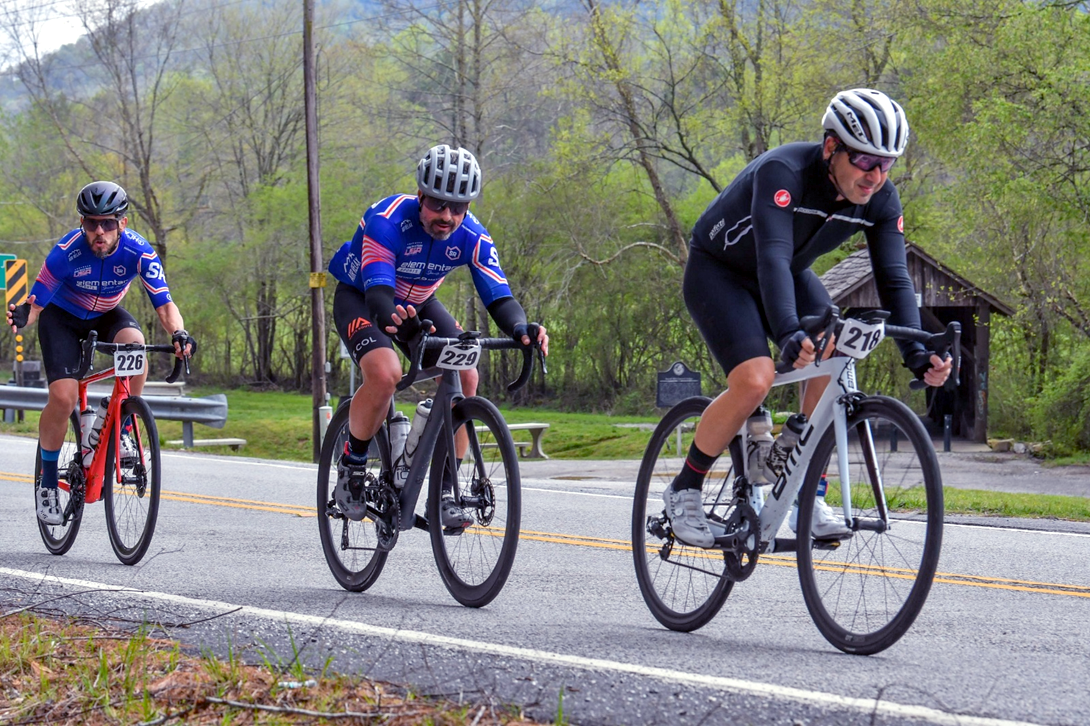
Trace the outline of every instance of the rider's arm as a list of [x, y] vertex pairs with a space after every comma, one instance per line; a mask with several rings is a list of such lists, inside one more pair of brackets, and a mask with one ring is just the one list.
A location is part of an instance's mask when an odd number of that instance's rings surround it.
[[488, 312], [499, 328], [508, 335], [513, 335], [516, 325], [526, 325], [527, 319], [523, 308], [514, 298], [509, 296], [495, 301], [487, 306]]
[[[49, 253], [30, 291], [30, 296], [34, 298], [35, 302], [31, 309], [37, 305], [38, 311], [47, 306], [71, 272], [70, 256], [78, 251], [78, 242], [75, 238], [83, 233], [78, 229], [67, 233]], [[36, 315], [31, 318], [31, 322], [36, 319]], [[77, 263], [81, 258], [77, 257]]]
[[794, 211], [801, 198], [801, 181], [798, 174], [778, 160], [770, 160], [757, 169], [754, 177], [751, 213], [757, 262], [757, 273], [763, 307], [777, 343], [782, 343], [784, 339], [798, 330], [799, 324], [791, 265], [795, 250], [793, 229], [794, 225]]
[[155, 309], [157, 315], [163, 328], [167, 333], [173, 335], [174, 331], [185, 330], [184, 321], [176, 304], [172, 302], [168, 302]]
[[367, 288], [365, 297], [371, 322], [381, 330], [385, 330], [389, 326], [398, 326], [392, 319], [396, 311], [394, 296], [394, 287], [387, 285], [378, 285]]
[[[155, 250], [146, 239], [131, 230], [124, 230], [124, 243], [133, 245], [141, 254], [138, 272], [141, 281], [153, 306], [158, 312], [161, 307], [172, 301], [163, 266]], [[167, 331], [172, 333], [181, 327]]]
[[[921, 329], [921, 322], [916, 300], [916, 292], [908, 270], [903, 229], [902, 209], [898, 195], [891, 182], [887, 181], [886, 186], [881, 193], [889, 195], [884, 203], [878, 198], [880, 212], [874, 225], [865, 231], [876, 286], [882, 306], [891, 313], [889, 322], [894, 325]], [[923, 355], [925, 347], [919, 342], [896, 340], [906, 365], [914, 370], [924, 365], [929, 356]]]

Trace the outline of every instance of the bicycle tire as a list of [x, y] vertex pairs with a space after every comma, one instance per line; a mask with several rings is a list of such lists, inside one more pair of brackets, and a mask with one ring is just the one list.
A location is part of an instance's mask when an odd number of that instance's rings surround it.
[[[674, 631], [689, 632], [704, 626], [718, 613], [732, 590], [734, 582], [726, 572], [723, 552], [684, 545], [667, 531], [662, 494], [672, 482], [684, 460], [700, 417], [711, 400], [705, 397], [691, 397], [677, 404], [666, 413], [654, 431], [643, 456], [635, 488], [632, 519], [632, 549], [637, 579], [642, 596], [653, 616], [664, 626]], [[730, 457], [721, 457], [705, 479], [703, 491], [706, 512], [722, 516], [732, 496], [734, 472], [741, 470], [741, 446], [736, 439], [730, 444]], [[682, 443], [674, 457], [665, 456], [678, 434], [680, 426]]]
[[[116, 425], [122, 428], [122, 436], [129, 435], [135, 449], [135, 455], [122, 455], [120, 463], [120, 480], [115, 461], [118, 455], [113, 431], [103, 431], [101, 435], [107, 439], [103, 489], [107, 528], [111, 545], [117, 558], [124, 564], [133, 565], [139, 562], [147, 552], [155, 532], [161, 492], [161, 460], [159, 439], [156, 422], [147, 402], [138, 396], [130, 396], [121, 403], [121, 417]], [[130, 434], [124, 433], [131, 422]]]
[[[374, 521], [368, 517], [354, 522], [341, 514], [333, 501], [337, 480], [337, 465], [348, 439], [349, 405], [339, 406], [331, 419], [320, 454], [317, 484], [317, 508], [319, 532], [323, 551], [327, 564], [336, 581], [345, 589], [352, 592], [362, 592], [372, 586], [381, 574], [389, 553], [377, 548], [378, 543]], [[390, 453], [385, 423], [373, 437], [369, 452], [369, 470], [378, 478], [390, 475]]]
[[[811, 538], [798, 536], [797, 558], [800, 582], [807, 607], [819, 631], [833, 645], [846, 653], [865, 655], [877, 653], [896, 643], [913, 623], [927, 599], [941, 551], [944, 508], [941, 475], [933, 443], [916, 415], [899, 400], [874, 395], [857, 403], [848, 418], [852, 511], [857, 521], [880, 524], [875, 481], [881, 481], [888, 507], [890, 526], [885, 532], [859, 528], [836, 549], [813, 549]], [[834, 428], [830, 427], [817, 445], [799, 500], [798, 531], [809, 533], [819, 479], [828, 466], [828, 503], [839, 513], [840, 484]], [[873, 458], [866, 455], [868, 437], [873, 443]], [[900, 445], [893, 447], [891, 431], [895, 432]]]
[[471, 435], [469, 447], [458, 469], [455, 496], [474, 520], [468, 527], [449, 533], [439, 526], [441, 499], [447, 454], [454, 438], [447, 428], [441, 431], [433, 453], [426, 513], [434, 557], [444, 584], [455, 600], [468, 607], [481, 607], [491, 602], [501, 591], [510, 573], [517, 550], [521, 518], [521, 483], [519, 466], [514, 443], [505, 421], [497, 408], [488, 400], [478, 397], [468, 397], [456, 404], [451, 412], [455, 433], [464, 427]]
[[[80, 464], [81, 457], [80, 422], [78, 415], [74, 411], [70, 417], [68, 426], [58, 462], [58, 473], [60, 480], [69, 483], [69, 489], [60, 488], [58, 493], [62, 512], [67, 510], [72, 499], [72, 484], [76, 484], [78, 498], [83, 496], [83, 474]], [[74, 510], [66, 522], [58, 525], [48, 525], [35, 517], [43, 542], [50, 553], [56, 555], [63, 555], [73, 546], [82, 522], [83, 502], [78, 500], [72, 504]], [[36, 451], [34, 475], [34, 494], [36, 507], [41, 477], [41, 448], [40, 441]], [[79, 481], [72, 482], [73, 477]]]

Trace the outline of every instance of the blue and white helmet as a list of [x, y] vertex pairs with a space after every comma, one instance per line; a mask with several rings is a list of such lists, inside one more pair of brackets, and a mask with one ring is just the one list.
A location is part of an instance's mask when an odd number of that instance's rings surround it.
[[430, 148], [418, 164], [417, 173], [418, 189], [428, 196], [452, 202], [471, 202], [479, 196], [481, 189], [481, 169], [473, 154], [461, 147], [454, 149], [444, 143]]
[[855, 151], [887, 157], [899, 157], [904, 153], [909, 137], [909, 126], [902, 107], [881, 91], [859, 88], [840, 92], [831, 101], [823, 117], [822, 124], [825, 129], [833, 133], [846, 145]]

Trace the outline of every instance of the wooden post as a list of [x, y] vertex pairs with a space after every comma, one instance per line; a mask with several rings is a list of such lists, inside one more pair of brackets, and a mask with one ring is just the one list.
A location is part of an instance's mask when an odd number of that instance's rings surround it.
[[324, 309], [324, 275], [321, 240], [319, 159], [315, 61], [314, 57], [313, 34], [314, 0], [304, 0], [303, 60], [309, 223], [311, 279], [312, 349], [312, 450], [313, 460], [317, 462], [320, 455], [320, 434], [319, 409], [326, 404], [326, 386], [325, 375], [326, 343]]
[[990, 304], [982, 299], [978, 299], [976, 311], [974, 357], [976, 364], [976, 371], [974, 411], [974, 425], [971, 439], [976, 442], [985, 442], [987, 431], [988, 405], [988, 395], [990, 384], [989, 356], [990, 344]]

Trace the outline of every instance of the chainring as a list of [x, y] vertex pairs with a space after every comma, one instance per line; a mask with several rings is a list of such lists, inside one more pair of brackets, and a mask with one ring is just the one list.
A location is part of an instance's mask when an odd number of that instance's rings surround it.
[[368, 489], [367, 496], [369, 508], [373, 513], [377, 548], [382, 551], [388, 551], [392, 550], [398, 539], [400, 528], [400, 503], [396, 492], [390, 486], [381, 485]]
[[726, 529], [725, 535], [716, 538], [716, 544], [722, 548], [724, 555], [724, 568], [733, 581], [739, 582], [748, 578], [757, 566], [759, 542], [759, 517], [754, 509], [744, 500], [734, 501], [730, 516], [723, 523]]

